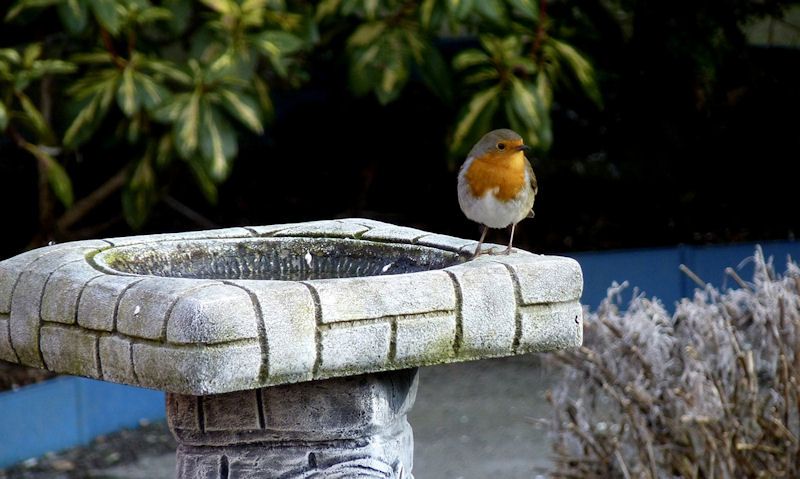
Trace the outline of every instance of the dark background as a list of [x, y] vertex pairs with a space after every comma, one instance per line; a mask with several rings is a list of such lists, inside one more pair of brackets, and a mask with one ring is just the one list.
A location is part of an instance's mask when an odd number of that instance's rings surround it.
[[[575, 36], [574, 43], [594, 60], [604, 101], [602, 110], [570, 91], [557, 91], [553, 115], [554, 145], [546, 157], [533, 159], [540, 186], [535, 219], [525, 221], [518, 230], [516, 245], [541, 253], [795, 238], [800, 222], [796, 211], [800, 123], [800, 51], [789, 46], [753, 45], [735, 16], [725, 17], [723, 8], [698, 3], [691, 10], [639, 1], [626, 34], [618, 23], [593, 20], [592, 27]], [[172, 182], [141, 233], [362, 216], [464, 237], [477, 237], [479, 229], [461, 214], [456, 199], [455, 177], [459, 161], [447, 161], [447, 139], [460, 102], [446, 107], [419, 82], [412, 80], [398, 100], [384, 107], [371, 97], [356, 98], [348, 91], [346, 65], [325, 52], [313, 54], [310, 81], [299, 90], [284, 90], [276, 93], [276, 117], [262, 137], [244, 133], [232, 176], [221, 188], [217, 205], [208, 204], [184, 169], [174, 169]], [[31, 158], [0, 136], [0, 257], [9, 257], [31, 246], [38, 229], [36, 168]], [[99, 146], [67, 157], [66, 167], [74, 181], [77, 199], [90, 191], [123, 165], [132, 152]], [[133, 234], [122, 218], [118, 193], [84, 219], [82, 225], [103, 225], [77, 232], [89, 237]], [[493, 232], [489, 240], [506, 243], [507, 232]], [[77, 238], [48, 238], [57, 241]]]

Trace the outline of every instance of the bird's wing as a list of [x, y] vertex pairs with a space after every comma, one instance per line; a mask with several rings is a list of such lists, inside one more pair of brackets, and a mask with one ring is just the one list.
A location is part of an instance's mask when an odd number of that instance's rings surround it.
[[[526, 158], [526, 170], [528, 174], [531, 190], [532, 188], [532, 196], [535, 197], [538, 192], [538, 182], [530, 162]], [[533, 218], [534, 214], [533, 209], [527, 215], [528, 218]]]

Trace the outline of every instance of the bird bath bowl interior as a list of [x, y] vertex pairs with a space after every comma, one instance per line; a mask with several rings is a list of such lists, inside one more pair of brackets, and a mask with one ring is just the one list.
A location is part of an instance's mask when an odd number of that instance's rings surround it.
[[272, 238], [243, 238], [145, 243], [109, 249], [95, 256], [95, 263], [106, 270], [120, 274], [147, 275], [166, 277], [225, 280], [274, 280], [293, 281], [390, 275], [440, 269], [464, 262], [469, 256], [427, 246], [392, 243], [367, 242], [355, 239], [339, 238]]

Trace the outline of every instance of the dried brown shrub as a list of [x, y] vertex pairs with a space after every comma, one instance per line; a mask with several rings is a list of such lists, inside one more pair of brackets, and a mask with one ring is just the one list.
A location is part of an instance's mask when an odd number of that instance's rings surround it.
[[697, 291], [692, 299], [684, 298], [671, 316], [660, 302], [637, 294], [623, 311], [619, 293], [624, 286], [614, 285], [596, 312], [585, 312], [585, 346], [554, 355], [565, 367], [565, 378], [549, 396], [555, 411], [552, 426], [555, 456], [552, 476], [558, 478], [601, 478], [618, 477], [673, 478], [800, 477], [800, 384], [800, 268], [790, 260], [784, 274], [778, 276], [759, 248], [754, 256], [755, 270], [752, 282], [746, 283], [728, 268], [739, 287], [722, 292], [708, 285]]

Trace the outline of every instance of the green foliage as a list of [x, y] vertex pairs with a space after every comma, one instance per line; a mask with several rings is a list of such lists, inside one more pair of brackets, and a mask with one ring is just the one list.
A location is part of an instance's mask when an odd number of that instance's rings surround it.
[[[37, 32], [19, 40], [20, 47], [0, 50], [0, 129], [41, 163], [55, 195], [66, 207], [72, 203], [72, 187], [62, 154], [100, 143], [126, 145], [135, 156], [126, 167], [129, 176], [123, 191], [123, 211], [130, 226], [141, 227], [163, 188], [166, 169], [186, 167], [209, 202], [217, 199], [217, 186], [229, 176], [243, 133], [262, 134], [273, 116], [273, 96], [276, 89], [302, 87], [316, 52], [340, 53], [348, 64], [349, 87], [356, 96], [372, 95], [383, 105], [397, 100], [410, 81], [426, 85], [445, 105], [462, 106], [452, 125], [449, 146], [453, 157], [462, 156], [476, 139], [492, 127], [511, 126], [541, 153], [552, 145], [550, 113], [557, 85], [573, 86], [601, 106], [600, 94], [591, 64], [574, 46], [552, 36], [554, 21], [545, 17], [540, 0], [324, 0], [318, 3], [277, 0], [163, 0], [18, 0], [4, 12], [5, 23]], [[66, 88], [43, 87], [46, 79], [59, 74]], [[116, 132], [114, 138], [97, 138], [99, 129]], [[457, 52], [441, 49], [445, 41], [459, 45]], [[52, 104], [56, 111], [43, 113], [37, 105]]]

